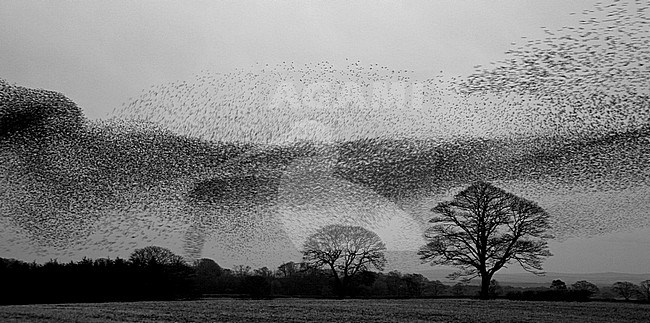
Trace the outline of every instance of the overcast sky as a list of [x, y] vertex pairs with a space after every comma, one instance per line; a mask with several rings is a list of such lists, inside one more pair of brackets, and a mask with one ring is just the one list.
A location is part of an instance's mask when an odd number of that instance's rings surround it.
[[[522, 37], [539, 38], [543, 36], [542, 25], [552, 29], [577, 24], [578, 16], [569, 14], [591, 8], [596, 0], [463, 1], [459, 0], [424, 1], [313, 1], [24, 1], [2, 0], [0, 4], [0, 77], [18, 85], [55, 90], [63, 93], [77, 103], [91, 119], [100, 118], [152, 85], [187, 79], [202, 71], [225, 72], [259, 63], [275, 64], [290, 60], [299, 63], [326, 61], [342, 63], [346, 58], [424, 73], [443, 72], [447, 75], [466, 75], [473, 71], [473, 66], [501, 59], [514, 42], [522, 41]], [[548, 271], [582, 272], [609, 271], [650, 272], [650, 241], [647, 228], [638, 231], [614, 233], [592, 239], [574, 239], [551, 245], [553, 254], [545, 266]]]
[[102, 117], [150, 85], [187, 79], [203, 70], [225, 72], [259, 63], [273, 64], [288, 60], [300, 63], [324, 61], [340, 62], [348, 58], [368, 64], [375, 63], [397, 69], [410, 69], [422, 72], [443, 70], [446, 75], [459, 75], [471, 72], [474, 65], [487, 63], [500, 59], [513, 42], [521, 41], [522, 36], [534, 38], [542, 35], [541, 26], [553, 28], [576, 23], [577, 17], [569, 14], [591, 7], [593, 0], [570, 1], [555, 0], [543, 1], [356, 1], [351, 4], [346, 1], [17, 1], [0, 1], [0, 77], [20, 85], [58, 90], [79, 104], [90, 118]]

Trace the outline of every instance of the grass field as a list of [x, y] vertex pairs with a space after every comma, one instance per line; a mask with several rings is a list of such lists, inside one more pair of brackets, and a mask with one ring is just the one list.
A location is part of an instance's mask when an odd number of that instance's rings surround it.
[[449, 299], [423, 300], [328, 300], [302, 299], [248, 300], [230, 299], [212, 299], [192, 301], [114, 303], [26, 305], [14, 306], [0, 306], [0, 322], [299, 322], [314, 321], [337, 322], [554, 322], [650, 322], [650, 306], [641, 304], [592, 302], [588, 303], [524, 302], [501, 300], [486, 301]]

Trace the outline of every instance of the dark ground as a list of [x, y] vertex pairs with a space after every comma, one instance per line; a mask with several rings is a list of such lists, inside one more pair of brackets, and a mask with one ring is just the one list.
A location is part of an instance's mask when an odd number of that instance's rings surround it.
[[0, 321], [5, 322], [298, 322], [315, 321], [338, 322], [554, 322], [650, 322], [650, 305], [629, 303], [614, 303], [592, 302], [587, 303], [545, 302], [523, 302], [503, 300], [480, 301], [476, 300], [446, 299], [428, 300], [422, 299], [400, 300], [360, 300], [284, 299], [264, 300], [211, 299], [207, 300], [156, 302], [65, 304], [0, 306]]

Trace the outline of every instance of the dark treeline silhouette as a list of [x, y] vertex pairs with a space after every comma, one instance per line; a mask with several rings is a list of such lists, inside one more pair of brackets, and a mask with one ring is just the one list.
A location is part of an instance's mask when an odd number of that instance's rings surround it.
[[[229, 269], [222, 268], [214, 260], [202, 258], [189, 265], [179, 256], [164, 248], [152, 246], [133, 251], [129, 259], [85, 258], [78, 262], [72, 261], [66, 263], [51, 260], [43, 264], [25, 262], [20, 260], [0, 258], [0, 304], [59, 303], [186, 299], [227, 296], [260, 298], [277, 297], [337, 297], [335, 280], [327, 270], [316, 268], [306, 263], [286, 262], [274, 270], [266, 268], [253, 269], [242, 265]], [[394, 271], [387, 274], [365, 271], [355, 275], [349, 286], [348, 295], [352, 297], [424, 297], [453, 296], [451, 288], [438, 281], [431, 281], [419, 274], [404, 274]]]
[[0, 303], [5, 304], [86, 302], [91, 302], [176, 299], [193, 296], [192, 286], [194, 271], [192, 267], [184, 263], [168, 264], [160, 264], [153, 261], [143, 264], [119, 258], [113, 259], [102, 258], [93, 260], [86, 258], [78, 262], [61, 263], [55, 260], [51, 260], [44, 264], [28, 263], [17, 260], [0, 258], [0, 284], [2, 288]]
[[650, 280], [643, 281], [638, 285], [631, 282], [617, 282], [610, 286], [606, 286], [601, 289], [594, 284], [583, 280], [568, 286], [561, 280], [553, 280], [549, 288], [539, 288], [515, 289], [511, 288], [503, 294], [505, 298], [515, 300], [544, 301], [588, 301], [593, 299], [602, 300], [618, 300], [643, 302], [650, 303], [650, 299], [649, 294], [645, 292], [650, 284]]
[[[44, 264], [28, 263], [18, 260], [0, 258], [0, 304], [92, 302], [155, 300], [190, 299], [205, 297], [250, 297], [254, 298], [295, 297], [338, 298], [335, 280], [327, 270], [315, 268], [306, 263], [287, 262], [274, 270], [264, 267], [257, 269], [242, 265], [229, 269], [222, 268], [214, 260], [203, 258], [188, 264], [179, 256], [164, 248], [153, 246], [135, 250], [128, 259], [85, 259], [63, 263], [53, 260]], [[450, 286], [437, 281], [431, 281], [420, 274], [405, 274], [395, 271], [384, 273], [364, 271], [354, 276], [349, 286], [348, 296], [359, 298], [425, 298], [448, 297], [478, 297], [481, 287], [460, 283]], [[567, 287], [562, 281], [554, 281], [549, 288], [517, 288], [499, 285], [494, 279], [490, 284], [490, 296], [519, 300], [587, 301], [600, 290], [594, 285], [584, 280]], [[622, 283], [611, 288], [620, 295]], [[637, 292], [636, 299], [643, 299], [642, 294]]]

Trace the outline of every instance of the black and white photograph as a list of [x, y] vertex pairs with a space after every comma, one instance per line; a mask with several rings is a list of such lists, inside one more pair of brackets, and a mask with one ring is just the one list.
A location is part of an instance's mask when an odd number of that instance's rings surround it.
[[115, 0], [0, 0], [0, 322], [646, 322], [650, 322], [650, 1], [646, 0], [374, 0], [220, 0]]

